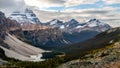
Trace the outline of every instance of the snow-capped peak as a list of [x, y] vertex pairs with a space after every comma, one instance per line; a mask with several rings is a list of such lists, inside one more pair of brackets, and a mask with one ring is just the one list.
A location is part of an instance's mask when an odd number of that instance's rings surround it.
[[61, 24], [60, 29], [64, 29], [65, 27], [66, 26], [62, 25]]
[[56, 23], [60, 20], [56, 19], [54, 19], [48, 23], [50, 23], [50, 25], [53, 25], [58, 24]]
[[72, 19], [68, 22], [71, 23], [78, 24], [80, 22], [76, 21], [78, 20]]
[[49, 26], [53, 26], [55, 28], [60, 29], [64, 31], [68, 31], [66, 32], [71, 31], [78, 31], [78, 32], [82, 30], [83, 29], [92, 29], [100, 31], [102, 31], [112, 28], [107, 24], [106, 23], [99, 21], [101, 20], [95, 19], [91, 19], [87, 22], [83, 23], [79, 23], [77, 20], [73, 19], [69, 20], [71, 21], [65, 22], [61, 21], [58, 19], [54, 19], [50, 21], [45, 24], [45, 25]]
[[57, 19], [55, 19], [51, 20], [49, 23], [48, 21], [49, 25], [60, 25], [61, 24], [62, 26], [63, 22]]
[[75, 27], [79, 28], [77, 26], [81, 25], [80, 24], [77, 20], [73, 19], [71, 19], [71, 20], [65, 23], [66, 28], [70, 29], [77, 28]]
[[21, 25], [25, 23], [31, 23], [35, 24], [37, 24], [35, 23], [40, 24], [40, 22], [38, 18], [36, 16], [33, 11], [29, 9], [25, 9], [24, 12], [16, 11], [12, 13], [9, 17], [11, 20], [15, 20], [21, 24]]
[[106, 23], [104, 23], [99, 20], [94, 18], [95, 19], [91, 19], [87, 22], [87, 26], [92, 27], [104, 25], [106, 25]]

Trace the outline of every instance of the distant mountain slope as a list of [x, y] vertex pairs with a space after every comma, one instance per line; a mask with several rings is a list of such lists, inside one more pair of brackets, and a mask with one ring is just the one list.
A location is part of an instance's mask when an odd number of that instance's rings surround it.
[[[74, 44], [80, 42], [82, 42], [88, 39], [92, 38], [98, 34], [106, 30], [111, 29], [111, 27], [107, 24], [102, 22], [97, 19], [92, 19], [89, 21], [85, 23], [82, 23], [82, 24], [75, 20], [76, 19], [71, 19], [70, 21], [66, 22], [61, 21], [57, 19], [54, 19], [46, 23], [41, 24], [47, 26], [50, 28], [44, 29], [29, 30], [22, 31], [24, 32], [24, 34], [25, 38], [32, 42], [34, 42], [35, 45], [39, 47], [50, 48], [50, 47], [53, 48], [58, 46], [67, 45]], [[89, 25], [93, 25], [94, 23], [94, 26], [90, 26], [89, 28]], [[32, 27], [28, 28], [30, 29], [30, 28], [32, 29]], [[82, 27], [79, 27], [80, 26]]]
[[80, 32], [73, 32], [72, 34], [64, 32], [63, 35], [63, 36], [73, 44], [80, 42], [82, 42], [88, 39], [92, 38], [98, 34], [100, 33], [100, 32], [92, 30], [84, 30]]
[[[104, 31], [113, 28], [106, 23], [99, 21], [101, 20], [95, 19], [91, 19], [87, 22], [83, 23], [79, 23], [77, 20], [73, 19], [69, 20], [71, 21], [65, 22], [61, 21], [57, 19], [54, 19], [49, 22], [45, 23], [46, 26], [50, 26], [54, 28], [55, 29], [60, 30], [62, 32], [63, 38], [64, 38], [72, 44], [79, 43], [77, 42], [82, 42], [91, 38], [92, 38], [98, 34]], [[60, 44], [63, 45], [65, 44]]]
[[70, 58], [75, 58], [76, 56], [77, 60], [73, 60], [64, 64], [61, 65], [57, 68], [119, 68], [120, 66], [120, 62], [119, 64], [120, 60], [120, 28], [113, 28], [115, 29], [108, 30], [102, 33], [101, 33], [92, 39], [90, 39], [82, 43], [79, 43], [72, 46], [66, 47], [65, 47], [63, 51], [65, 51], [67, 56], [72, 57]]
[[99, 34], [93, 38], [88, 40], [81, 43], [79, 43], [69, 46], [67, 46], [64, 48], [63, 49], [64, 52], [65, 50], [66, 54], [71, 55], [69, 54], [74, 55], [76, 55], [74, 54], [78, 55], [82, 53], [83, 52], [95, 49], [104, 47], [108, 45], [110, 45], [115, 42], [119, 40], [120, 40], [120, 28], [115, 28], [108, 30]]
[[67, 45], [70, 44], [69, 40], [66, 39], [63, 35], [61, 31], [57, 29], [44, 29], [46, 30], [41, 30], [27, 31], [23, 31], [24, 35], [26, 39], [32, 42], [38, 47], [49, 48], [53, 48], [59, 46]]

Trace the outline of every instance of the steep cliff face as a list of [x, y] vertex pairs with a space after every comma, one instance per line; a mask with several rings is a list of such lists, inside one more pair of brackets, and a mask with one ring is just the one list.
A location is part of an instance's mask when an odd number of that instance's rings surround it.
[[[6, 46], [6, 44], [5, 43], [3, 43], [3, 41], [5, 39], [5, 37], [7, 35], [7, 33], [11, 33], [12, 34], [11, 32], [14, 31], [15, 32], [15, 31], [19, 31], [19, 33], [16, 32], [15, 35], [18, 36], [19, 38], [22, 37], [22, 34], [21, 35], [22, 31], [21, 31], [21, 28], [20, 25], [16, 21], [13, 21], [5, 17], [5, 14], [1, 12], [0, 12], [0, 42], [2, 46], [2, 44], [4, 44], [3, 46]], [[21, 33], [20, 32], [21, 32]], [[19, 34], [19, 35], [18, 35]]]
[[2, 38], [4, 34], [5, 36], [5, 33], [12, 31], [21, 30], [21, 28], [19, 24], [18, 25], [17, 21], [14, 21], [9, 19], [5, 17], [4, 13], [0, 12], [0, 28], [1, 26], [0, 30], [1, 34], [0, 32]]
[[24, 31], [24, 35], [28, 40], [33, 42], [33, 43], [37, 45], [35, 46], [42, 47], [53, 47], [61, 45], [66, 45], [70, 43], [64, 36], [63, 38], [63, 35], [61, 31], [56, 29], [44, 29], [46, 30], [42, 30], [28, 31]]

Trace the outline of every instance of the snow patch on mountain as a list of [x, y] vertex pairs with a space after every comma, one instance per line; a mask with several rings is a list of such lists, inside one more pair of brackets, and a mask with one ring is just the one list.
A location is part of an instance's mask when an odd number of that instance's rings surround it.
[[76, 28], [76, 29], [81, 28], [84, 26], [78, 25]]
[[64, 29], [65, 27], [66, 26], [62, 25], [61, 24], [60, 29]]

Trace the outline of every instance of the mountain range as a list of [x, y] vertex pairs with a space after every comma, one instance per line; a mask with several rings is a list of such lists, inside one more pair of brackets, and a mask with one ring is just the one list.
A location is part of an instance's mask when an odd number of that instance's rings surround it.
[[79, 23], [77, 20], [73, 19], [69, 20], [71, 21], [65, 22], [61, 21], [57, 19], [54, 19], [51, 21], [44, 24], [48, 26], [54, 26], [52, 27], [57, 28], [67, 32], [69, 31], [70, 32], [74, 32], [75, 31], [79, 32], [83, 30], [90, 29], [94, 27], [93, 31], [94, 30], [95, 30], [99, 32], [104, 31], [108, 29], [110, 29], [110, 25], [109, 25], [105, 23], [100, 21], [100, 20], [93, 18], [95, 19], [90, 19], [89, 21], [84, 23]]
[[[88, 22], [80, 23], [77, 20], [73, 19], [67, 22], [64, 22], [57, 19], [54, 19], [46, 23], [41, 23], [40, 21], [36, 20], [35, 21], [33, 16], [35, 16], [36, 19], [38, 19], [32, 10], [26, 9], [26, 13], [25, 13], [19, 17], [20, 12], [15, 15], [14, 14], [7, 18], [6, 18], [4, 13], [0, 11], [0, 28], [1, 26], [0, 33], [0, 63], [1, 65], [6, 64], [8, 64], [8, 66], [21, 67], [29, 68], [31, 63], [31, 66], [37, 66], [35, 65], [39, 66], [37, 68], [43, 67], [48, 68], [53, 68], [59, 65], [59, 64], [66, 63], [58, 67], [61, 68], [70, 68], [76, 66], [76, 67], [91, 68], [95, 68], [96, 66], [101, 67], [106, 64], [111, 65], [113, 65], [110, 63], [116, 63], [114, 64], [119, 65], [120, 58], [119, 57], [119, 50], [120, 32], [120, 28], [113, 28], [108, 24], [104, 23], [97, 19], [90, 19]], [[43, 56], [47, 57], [54, 56], [55, 59], [49, 59], [45, 61], [44, 61]], [[76, 61], [65, 63], [65, 62], [70, 61], [75, 59], [79, 59]], [[28, 18], [31, 13], [33, 15], [32, 17]], [[20, 17], [22, 21], [18, 20]], [[17, 59], [20, 61], [15, 61], [15, 59]], [[37, 63], [28, 62], [33, 61]], [[22, 18], [25, 16], [27, 18]], [[39, 62], [39, 61], [43, 61], [43, 62]], [[10, 59], [13, 58], [14, 60]]]
[[[23, 33], [26, 39], [30, 41], [30, 42], [34, 42], [35, 46], [40, 47], [47, 48], [60, 46], [73, 44], [75, 43], [82, 42], [93, 37], [98, 34], [106, 30], [111, 29], [111, 26], [105, 23], [104, 23], [97, 19], [91, 19], [87, 22], [83, 23], [79, 23], [77, 20], [73, 19], [69, 20], [71, 21], [65, 22], [61, 21], [57, 19], [54, 19], [48, 22], [44, 23], [43, 23], [39, 21], [40, 22], [35, 22], [34, 18], [38, 19], [39, 20], [33, 11], [29, 9], [26, 9], [23, 16], [21, 14], [21, 12], [20, 12], [16, 14], [16, 12], [13, 12], [9, 18], [12, 20], [15, 20], [21, 24], [21, 21], [19, 21], [19, 17], [20, 17], [22, 21], [24, 21], [21, 26], [22, 28]], [[25, 16], [26, 18], [24, 18], [24, 14]], [[19, 16], [20, 14], [22, 16]], [[25, 19], [25, 21], [23, 20]], [[14, 15], [15, 14], [17, 15]]]
[[30, 25], [33, 24], [41, 24], [43, 26], [47, 26], [51, 28], [56, 28], [66, 32], [70, 31], [68, 32], [74, 32], [75, 31], [79, 32], [86, 29], [90, 29], [94, 27], [94, 31], [95, 29], [100, 32], [102, 31], [106, 31], [104, 30], [110, 29], [110, 25], [106, 24], [107, 23], [102, 22], [99, 20], [94, 18], [89, 20], [88, 22], [81, 23], [74, 19], [72, 19], [69, 21], [65, 22], [61, 21], [58, 19], [54, 19], [48, 22], [44, 23], [40, 22], [40, 21], [37, 17], [35, 13], [31, 10], [29, 9], [25, 9], [24, 11], [20, 12], [21, 11], [16, 11], [11, 14], [8, 18], [12, 20], [16, 20], [18, 22], [23, 25], [23, 24], [27, 24], [29, 27], [29, 23]]

